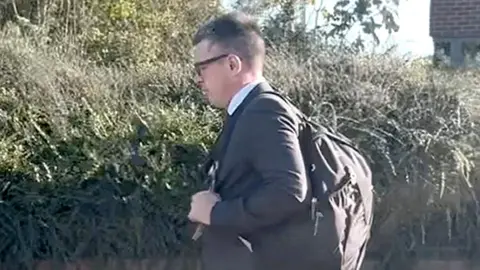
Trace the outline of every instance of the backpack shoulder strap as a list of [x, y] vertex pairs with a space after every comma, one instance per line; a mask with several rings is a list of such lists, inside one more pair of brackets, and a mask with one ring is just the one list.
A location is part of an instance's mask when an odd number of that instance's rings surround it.
[[292, 107], [297, 113], [305, 125], [307, 124], [315, 128], [318, 133], [323, 134], [327, 136], [338, 143], [341, 143], [353, 149], [358, 152], [360, 152], [357, 147], [353, 145], [353, 143], [349, 140], [336, 134], [332, 131], [328, 129], [328, 128], [313, 121], [297, 108], [289, 98], [281, 94], [277, 89], [272, 87], [273, 91], [266, 91], [261, 94], [272, 94], [279, 97]]

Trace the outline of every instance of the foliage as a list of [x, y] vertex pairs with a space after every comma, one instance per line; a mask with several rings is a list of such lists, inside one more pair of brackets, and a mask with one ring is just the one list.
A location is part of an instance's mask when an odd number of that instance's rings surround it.
[[[189, 47], [186, 38], [200, 19], [218, 11], [202, 6], [193, 8], [176, 2], [168, 1], [169, 9], [153, 9], [144, 1], [110, 1], [92, 2], [70, 8], [52, 5], [46, 12], [54, 18], [63, 18], [65, 9], [78, 15], [65, 24], [55, 21], [37, 28], [7, 24], [0, 34], [0, 204], [0, 260], [16, 269], [42, 259], [73, 260], [94, 257], [144, 258], [154, 256], [186, 254], [197, 251], [190, 239], [191, 230], [186, 218], [190, 195], [205, 185], [199, 167], [221, 124], [221, 113], [206, 105], [192, 78], [194, 74], [186, 58]], [[453, 246], [475, 257], [479, 238], [478, 168], [480, 145], [480, 99], [478, 71], [460, 71], [433, 69], [429, 63], [422, 60], [409, 62], [390, 55], [365, 56], [352, 48], [320, 43], [309, 46], [310, 35], [296, 43], [279, 40], [270, 44], [266, 76], [305, 112], [321, 123], [332, 125], [355, 140], [368, 157], [374, 172], [376, 203], [373, 237], [368, 255], [381, 257], [385, 264], [382, 269], [408, 269], [413, 258], [426, 248]], [[183, 31], [178, 39], [163, 36], [178, 28]], [[182, 13], [185, 8], [186, 15], [170, 16], [168, 12]], [[144, 28], [135, 28], [139, 23], [145, 23]]]
[[[296, 46], [304, 44], [307, 38], [309, 43], [313, 42], [318, 44], [318, 39], [322, 39], [320, 43], [327, 41], [333, 41], [344, 40], [351, 30], [356, 27], [360, 27], [361, 32], [374, 39], [377, 44], [380, 42], [377, 35], [378, 30], [385, 29], [390, 33], [399, 31], [399, 26], [396, 21], [396, 11], [399, 4], [399, 0], [362, 0], [358, 1], [346, 0], [337, 0], [332, 9], [324, 5], [323, 1], [269, 0], [236, 0], [234, 8], [248, 12], [263, 19], [266, 30], [265, 34], [270, 41], [276, 44], [287, 42], [292, 43]], [[359, 36], [356, 45], [359, 49], [364, 49], [364, 40]], [[313, 29], [306, 28], [307, 20], [312, 23], [310, 15], [315, 15], [313, 22]], [[307, 10], [314, 10], [313, 14], [307, 15]], [[319, 25], [319, 19], [323, 19], [324, 23]]]
[[[186, 70], [157, 66], [154, 70], [124, 71], [113, 68], [99, 68], [71, 54], [65, 55], [47, 47], [43, 49], [33, 47], [22, 38], [13, 38], [1, 38], [0, 81], [0, 146], [1, 189], [0, 232], [3, 240], [0, 254], [2, 261], [15, 262], [54, 256], [71, 259], [100, 254], [105, 255], [144, 256], [173, 252], [183, 247], [175, 229], [186, 223], [178, 213], [188, 207], [188, 191], [198, 187], [197, 165], [201, 160], [207, 146], [212, 142], [218, 129], [216, 112], [190, 102], [188, 98], [195, 98], [194, 90]], [[137, 136], [137, 128], [145, 125], [148, 132], [142, 137]], [[131, 154], [138, 147], [138, 155]]]
[[[222, 11], [218, 0], [211, 1], [123, 0], [97, 0], [67, 1], [60, 0], [40, 1], [18, 0], [14, 5], [7, 3], [0, 5], [0, 28], [10, 18], [26, 25], [30, 28], [41, 25], [41, 33], [37, 33], [47, 43], [57, 42], [71, 50], [79, 50], [87, 57], [97, 63], [129, 66], [148, 65], [160, 61], [186, 60], [190, 56], [186, 46], [164, 46], [164, 44], [188, 44], [193, 32], [199, 24], [208, 18]], [[292, 49], [298, 52], [307, 50], [311, 47], [327, 43], [332, 44], [344, 39], [350, 30], [356, 26], [360, 26], [363, 32], [371, 36], [378, 42], [376, 31], [383, 28], [389, 31], [399, 31], [395, 19], [395, 11], [398, 6], [398, 0], [364, 0], [360, 1], [338, 0], [331, 11], [322, 5], [315, 11], [316, 22], [320, 18], [324, 19], [325, 24], [316, 26], [311, 30], [307, 29], [303, 21], [299, 21], [303, 5], [311, 7], [318, 5], [317, 1], [275, 0], [239, 0], [235, 2], [234, 9], [245, 10], [263, 20], [265, 37], [269, 40], [269, 45], [275, 45], [289, 43]], [[363, 49], [363, 39], [359, 38], [352, 48], [358, 51]]]
[[[11, 13], [18, 14], [16, 21], [36, 22], [34, 26], [41, 25], [41, 37], [49, 36], [44, 42], [60, 44], [57, 46], [67, 46], [71, 50], [78, 50], [91, 60], [97, 63], [127, 66], [138, 65], [148, 65], [155, 62], [162, 61], [184, 60], [190, 55], [186, 47], [166, 46], [168, 44], [187, 44], [198, 24], [219, 12], [214, 1], [177, 1], [159, 0], [155, 1], [145, 0], [90, 0], [74, 1], [54, 0], [52, 1], [40, 1], [34, 7], [27, 1], [20, 1], [12, 10], [11, 5], [5, 4], [3, 13]], [[32, 14], [41, 13], [40, 18]]]
[[[214, 140], [221, 118], [218, 112], [205, 105], [192, 81], [190, 67], [175, 62], [155, 65], [139, 70], [96, 66], [71, 53], [62, 53], [52, 47], [40, 47], [10, 33], [0, 40], [0, 125], [4, 128], [0, 131], [1, 205], [0, 233], [3, 240], [0, 252], [2, 261], [21, 263], [48, 257], [71, 259], [93, 256], [145, 257], [155, 254], [170, 254], [192, 250], [186, 218], [189, 195], [203, 184], [197, 169], [207, 148]], [[472, 251], [479, 232], [476, 221], [478, 171], [474, 166], [479, 151], [478, 74], [433, 70], [423, 63], [409, 63], [388, 56], [362, 57], [318, 52], [305, 60], [281, 51], [271, 51], [266, 74], [305, 111], [322, 123], [329, 123], [355, 139], [368, 156], [373, 167], [377, 202], [373, 240], [370, 251], [390, 262], [425, 246], [455, 244]], [[141, 126], [144, 131], [136, 134]]]

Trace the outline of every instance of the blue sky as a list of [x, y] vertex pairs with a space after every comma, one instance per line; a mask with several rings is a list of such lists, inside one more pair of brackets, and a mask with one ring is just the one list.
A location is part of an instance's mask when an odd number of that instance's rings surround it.
[[[396, 52], [401, 55], [414, 56], [427, 56], [432, 54], [433, 50], [433, 44], [429, 34], [429, 12], [430, 0], [400, 0], [400, 5], [398, 9], [397, 23], [398, 23], [400, 27], [399, 32], [390, 35], [385, 31], [378, 32], [381, 43], [380, 47], [369, 47], [375, 51], [382, 52], [386, 48], [393, 45], [397, 47]], [[335, 4], [337, 0], [319, 0], [315, 1], [317, 5], [321, 4], [329, 9]], [[313, 23], [313, 15], [314, 7], [312, 6], [307, 12], [307, 18], [312, 18], [308, 23]], [[352, 32], [352, 38], [356, 37], [355, 29]], [[222, 0], [227, 3], [232, 0]]]

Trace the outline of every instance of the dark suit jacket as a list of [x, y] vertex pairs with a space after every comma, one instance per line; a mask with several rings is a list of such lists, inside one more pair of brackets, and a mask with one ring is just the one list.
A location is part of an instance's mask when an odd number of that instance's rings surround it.
[[[203, 260], [204, 270], [303, 270], [318, 269], [320, 263], [316, 259], [321, 247], [313, 246], [302, 240], [312, 236], [313, 228], [307, 203], [307, 181], [305, 167], [300, 149], [298, 138], [300, 119], [290, 106], [278, 97], [271, 95], [255, 96], [264, 91], [273, 91], [267, 83], [260, 83], [245, 99], [254, 97], [237, 120], [228, 142], [223, 142], [221, 137], [217, 145], [224, 153], [217, 176], [216, 192], [220, 194], [222, 201], [214, 206], [211, 216], [211, 225], [207, 227], [202, 239]], [[252, 254], [238, 238], [239, 234], [252, 244], [253, 252]]]

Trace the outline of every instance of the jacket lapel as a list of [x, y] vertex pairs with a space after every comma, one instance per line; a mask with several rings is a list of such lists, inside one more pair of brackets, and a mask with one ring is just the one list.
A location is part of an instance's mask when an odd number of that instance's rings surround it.
[[221, 151], [222, 139], [224, 137], [225, 129], [226, 131], [226, 126], [229, 120], [230, 116], [227, 114], [223, 122], [223, 124], [222, 128], [217, 136], [217, 137], [201, 166], [201, 173], [207, 183], [205, 184], [209, 185], [211, 183], [209, 183], [212, 179], [212, 172], [211, 170], [214, 165], [218, 168], [218, 167], [219, 166], [214, 163], [218, 163], [219, 152]]
[[[218, 162], [217, 170], [216, 175], [220, 175], [218, 174], [225, 169], [224, 163], [225, 157], [230, 146], [229, 144], [231, 136], [235, 131], [235, 123], [237, 122], [243, 111], [248, 105], [251, 101], [261, 93], [267, 91], [273, 91], [269, 84], [266, 82], [261, 82], [248, 94], [235, 111], [231, 116], [227, 115], [227, 119], [222, 130], [220, 135], [213, 149], [212, 157], [214, 162]], [[219, 183], [221, 179], [216, 179], [215, 182]]]

